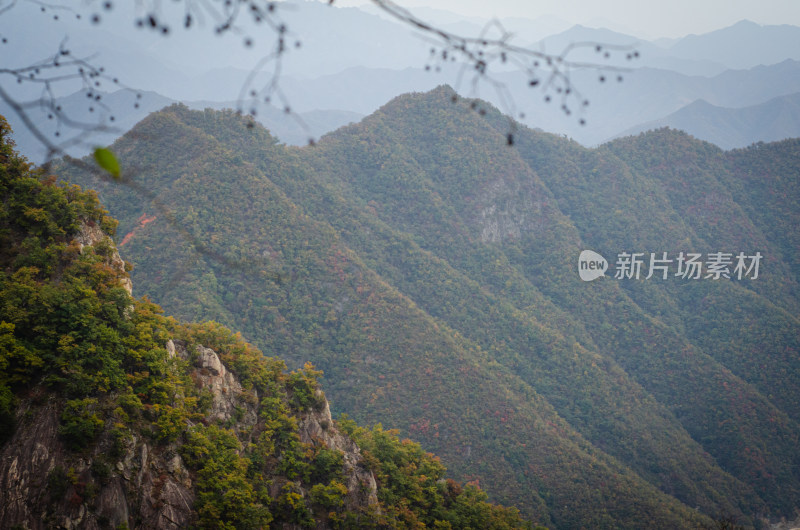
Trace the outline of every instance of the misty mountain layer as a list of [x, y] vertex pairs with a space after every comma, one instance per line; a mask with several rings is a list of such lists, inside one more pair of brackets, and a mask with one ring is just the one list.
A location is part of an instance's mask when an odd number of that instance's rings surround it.
[[[244, 47], [240, 36], [228, 35], [210, 39], [204, 31], [174, 31], [167, 37], [135, 27], [126, 8], [108, 10], [97, 25], [83, 18], [59, 16], [41, 5], [22, 3], [2, 14], [0, 28], [7, 50], [6, 67], [17, 67], [49, 60], [64, 41], [76, 56], [89, 58], [131, 91], [99, 102], [85, 96], [93, 90], [78, 79], [54, 82], [50, 86], [70, 123], [103, 123], [111, 134], [98, 134], [73, 143], [69, 128], [48, 119], [49, 107], [35, 104], [42, 95], [42, 84], [10, 75], [0, 80], [3, 89], [18, 102], [26, 102], [31, 116], [47, 139], [62, 143], [67, 154], [81, 156], [121, 135], [153, 109], [156, 101], [179, 101], [197, 109], [196, 101], [208, 102], [199, 108], [234, 108], [246, 113], [255, 111], [260, 121], [284, 143], [302, 144], [376, 109], [401, 93], [430, 90], [443, 83], [450, 83], [462, 96], [484, 98], [530, 126], [571, 137], [587, 146], [595, 146], [620, 135], [658, 124], [681, 125], [692, 134], [725, 148], [791, 137], [798, 127], [795, 112], [784, 113], [783, 118], [748, 126], [748, 133], [735, 140], [719, 133], [735, 118], [716, 117], [710, 125], [708, 111], [695, 116], [689, 105], [701, 99], [709, 104], [734, 109], [757, 105], [799, 92], [800, 28], [788, 25], [760, 25], [747, 20], [707, 34], [650, 42], [607, 29], [567, 25], [551, 18], [499, 20], [511, 45], [558, 55], [570, 49], [567, 59], [587, 66], [569, 68], [573, 91], [591, 103], [581, 110], [578, 99], [569, 102], [572, 114], [566, 118], [559, 96], [547, 82], [531, 90], [527, 67], [490, 62], [486, 77], [474, 76], [460, 64], [440, 64], [430, 56], [430, 42], [402, 24], [369, 10], [331, 6], [318, 2], [284, 2], [279, 12], [300, 46], [292, 46], [281, 63], [279, 77], [273, 78], [275, 64], [268, 61], [263, 69], [252, 70], [272, 50], [270, 31], [253, 31], [255, 43]], [[420, 9], [420, 17], [430, 16], [433, 25], [468, 36], [499, 31], [458, 15]], [[46, 157], [40, 141], [26, 134], [22, 121], [10, 107], [0, 102], [0, 110], [16, 128], [20, 151], [39, 164]], [[179, 6], [164, 7], [164, 19], [184, 20]], [[138, 110], [129, 101], [137, 91], [145, 97]], [[280, 87], [276, 94], [261, 93], [268, 86]], [[685, 108], [679, 121], [667, 117]], [[287, 107], [299, 114], [291, 116], [281, 114]], [[639, 57], [634, 61], [626, 59], [634, 49]], [[595, 51], [606, 45], [609, 57]], [[263, 101], [266, 95], [272, 96], [273, 107]], [[109, 84], [102, 88], [109, 92], [119, 87]]]

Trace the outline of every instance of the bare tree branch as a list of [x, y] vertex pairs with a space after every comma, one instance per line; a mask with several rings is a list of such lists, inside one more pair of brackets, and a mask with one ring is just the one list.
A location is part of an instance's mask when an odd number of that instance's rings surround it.
[[[124, 89], [117, 79], [108, 75], [102, 66], [95, 64], [95, 57], [75, 57], [63, 41], [54, 55], [34, 63], [15, 68], [0, 64], [0, 99], [12, 109], [24, 126], [47, 151], [46, 165], [55, 157], [64, 157], [67, 163], [104, 181], [127, 186], [154, 206], [162, 217], [200, 254], [228, 267], [249, 269], [263, 273], [261, 267], [233, 261], [212, 250], [185, 228], [166, 205], [152, 192], [135, 182], [130, 167], [118, 181], [94, 164], [66, 156], [66, 149], [75, 145], [87, 145], [93, 135], [106, 132], [122, 132], [112, 126], [115, 118], [102, 100], [101, 89], [107, 84]], [[476, 96], [480, 85], [485, 84], [493, 89], [509, 119], [508, 143], [513, 145], [517, 118], [525, 117], [514, 110], [515, 105], [506, 85], [495, 77], [496, 69], [514, 67], [524, 73], [529, 87], [543, 91], [545, 102], [558, 97], [565, 115], [570, 116], [576, 109], [583, 125], [583, 109], [588, 103], [571, 80], [571, 71], [588, 68], [597, 70], [599, 80], [604, 82], [607, 71], [625, 71], [606, 62], [571, 61], [570, 55], [578, 49], [594, 48], [602, 59], [608, 59], [612, 52], [624, 52], [629, 60], [638, 57], [638, 52], [628, 47], [603, 45], [598, 43], [573, 43], [557, 54], [514, 45], [511, 34], [497, 20], [489, 22], [479, 36], [464, 36], [449, 32], [425, 21], [391, 0], [371, 0], [374, 5], [394, 20], [414, 30], [432, 45], [425, 69], [438, 71], [447, 63], [460, 64], [456, 89], [468, 82]], [[281, 88], [281, 77], [287, 54], [302, 45], [300, 39], [293, 35], [280, 13], [289, 6], [270, 0], [176, 0], [184, 5], [181, 20], [171, 20], [169, 14], [165, 14], [160, 0], [136, 0], [134, 22], [137, 27], [167, 36], [177, 27], [185, 30], [211, 22], [215, 34], [231, 33], [242, 36], [245, 48], [253, 45], [253, 38], [245, 29], [245, 25], [268, 28], [274, 38], [272, 50], [255, 64], [241, 88], [237, 102], [238, 112], [255, 117], [261, 104], [279, 104], [308, 134], [309, 128], [291, 108], [289, 99]], [[74, 118], [63, 109], [56, 87], [79, 81], [91, 102], [90, 112], [97, 111], [98, 121], [88, 122]], [[81, 4], [68, 0], [46, 3], [39, 0], [22, 0], [40, 7], [42, 12], [67, 12], [81, 19], [79, 8], [93, 10], [88, 19], [95, 24], [102, 23], [101, 12], [115, 8], [112, 0], [89, 0]], [[22, 102], [3, 86], [9, 79], [24, 87], [38, 87], [40, 97]], [[45, 112], [48, 121], [55, 121], [56, 129], [52, 138], [32, 116], [33, 109]], [[0, 0], [0, 17], [18, 5], [18, 0]], [[259, 85], [256, 79], [268, 71], [268, 82]], [[486, 112], [473, 100], [470, 107], [481, 114]], [[280, 276], [268, 272], [273, 279], [280, 280]], [[0, 35], [0, 42], [6, 44], [6, 38]], [[315, 143], [309, 132], [309, 144]]]
[[[516, 105], [505, 83], [496, 78], [497, 71], [513, 68], [524, 73], [527, 85], [542, 92], [545, 102], [557, 101], [566, 117], [577, 114], [579, 123], [585, 124], [584, 111], [589, 101], [572, 81], [571, 73], [579, 69], [595, 69], [598, 73], [598, 81], [603, 82], [612, 70], [619, 77], [624, 70], [607, 62], [612, 53], [624, 53], [629, 60], [639, 56], [633, 48], [589, 42], [573, 43], [557, 54], [512, 44], [513, 35], [496, 20], [489, 22], [478, 36], [464, 36], [447, 31], [418, 17], [392, 0], [371, 0], [374, 6], [396, 21], [414, 30], [432, 45], [425, 69], [439, 71], [447, 62], [459, 65], [455, 89], [460, 91], [463, 83], [470, 87], [469, 97], [480, 97], [479, 88], [483, 85], [490, 87], [509, 119], [509, 143], [513, 143], [514, 119], [524, 118], [524, 114], [516, 111]], [[309, 135], [309, 143], [313, 143], [309, 128], [292, 109], [291, 102], [281, 88], [281, 77], [287, 54], [302, 43], [292, 34], [281, 13], [290, 6], [270, 0], [178, 0], [183, 6], [182, 20], [174, 20], [174, 13], [165, 13], [160, 0], [136, 0], [135, 25], [167, 36], [177, 27], [187, 30], [198, 24], [212, 23], [215, 34], [231, 33], [242, 36], [245, 48], [253, 45], [253, 38], [246, 28], [265, 27], [274, 37], [272, 49], [255, 64], [241, 87], [237, 102], [237, 111], [255, 117], [263, 104], [276, 105], [292, 116]], [[95, 123], [78, 122], [61, 110], [53, 85], [80, 79], [89, 97], [96, 97], [98, 108], [111, 111], [100, 102], [101, 94], [92, 92], [104, 81], [118, 85], [117, 79], [109, 79], [102, 67], [94, 65], [92, 57], [76, 59], [63, 44], [54, 56], [38, 63], [15, 69], [0, 67], [0, 77], [11, 76], [20, 84], [39, 83], [43, 88], [37, 105], [33, 102], [12, 106], [19, 115], [34, 106], [46, 110], [48, 119], [57, 121], [56, 138], [68, 130], [74, 133], [69, 140], [59, 143], [60, 149], [88, 141], [93, 133], [113, 131], [114, 115], [104, 116]], [[94, 23], [101, 23], [101, 11], [114, 9], [113, 0], [90, 0], [81, 6], [67, 0], [47, 3], [36, 0], [24, 0], [40, 7], [42, 11], [67, 11], [81, 17], [76, 9], [83, 7], [94, 11], [89, 17]], [[571, 58], [575, 51], [594, 48], [599, 58], [597, 62], [578, 61]], [[41, 143], [44, 132], [34, 121], [22, 119], [23, 123]], [[18, 0], [0, 3], [0, 16], [17, 5]], [[10, 104], [14, 98], [6, 92], [3, 100]], [[257, 80], [266, 73], [269, 80], [260, 84]], [[48, 148], [48, 159], [58, 153]]]

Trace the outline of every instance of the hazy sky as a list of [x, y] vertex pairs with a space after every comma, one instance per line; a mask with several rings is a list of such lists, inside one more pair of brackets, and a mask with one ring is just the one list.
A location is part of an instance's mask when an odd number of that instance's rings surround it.
[[[677, 37], [693, 33], [703, 33], [731, 25], [743, 19], [747, 19], [762, 24], [785, 24], [800, 25], [800, 0], [567, 0], [395, 0], [398, 4], [409, 7], [420, 6], [443, 9], [472, 16], [487, 18], [498, 17], [517, 17], [535, 18], [550, 14], [574, 23], [596, 26], [598, 21], [609, 21], [610, 29], [625, 30], [637, 36], [646, 38]], [[368, 3], [364, 0], [335, 0], [338, 5], [360, 5]]]

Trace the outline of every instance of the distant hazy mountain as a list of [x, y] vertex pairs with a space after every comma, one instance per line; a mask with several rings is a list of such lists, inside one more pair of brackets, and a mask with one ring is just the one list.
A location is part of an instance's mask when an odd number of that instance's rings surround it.
[[[579, 125], [577, 113], [567, 118], [558, 103], [545, 104], [543, 92], [529, 87], [524, 76], [519, 73], [498, 74], [497, 79], [504, 84], [516, 110], [526, 113], [523, 121], [529, 126], [569, 136], [586, 145], [596, 145], [615, 137], [634, 126], [662, 118], [699, 99], [724, 107], [744, 107], [760, 104], [777, 97], [800, 92], [800, 62], [788, 60], [780, 64], [741, 71], [727, 71], [715, 77], [689, 76], [667, 70], [643, 68], [623, 73], [623, 82], [618, 82], [612, 74], [606, 83], [599, 83], [597, 72], [590, 70], [576, 71], [572, 77], [574, 84], [590, 102], [583, 115], [587, 122], [585, 126]], [[342, 73], [308, 80], [289, 78], [283, 79], [283, 86], [290, 95], [293, 107], [300, 111], [317, 108], [338, 109], [367, 114], [374, 111], [385, 101], [402, 92], [419, 92], [429, 90], [441, 83], [450, 83], [466, 96], [480, 96], [512, 114], [512, 109], [505, 107], [500, 94], [487, 85], [476, 95], [467, 79], [458, 84], [455, 75], [436, 74], [419, 68], [400, 71], [385, 69], [355, 68]]]
[[[718, 62], [690, 57], [678, 57], [662, 47], [630, 35], [603, 28], [592, 28], [580, 25], [576, 25], [565, 31], [548, 37], [537, 43], [536, 47], [550, 53], [561, 53], [569, 47], [578, 45], [579, 47], [569, 53], [568, 58], [575, 61], [595, 63], [629, 69], [647, 67], [670, 70], [687, 75], [713, 76], [726, 70], [726, 66]], [[628, 53], [638, 51], [639, 57], [634, 60], [627, 59]], [[610, 54], [606, 59], [605, 53]]]
[[[254, 40], [250, 48], [244, 46], [242, 33], [215, 37], [209, 26], [188, 31], [173, 31], [166, 37], [135, 27], [132, 11], [121, 7], [102, 14], [100, 24], [92, 25], [85, 15], [80, 19], [26, 3], [20, 3], [1, 17], [0, 31], [7, 40], [3, 61], [4, 67], [30, 64], [53, 56], [63, 41], [79, 57], [89, 57], [127, 85], [142, 90], [153, 90], [177, 100], [198, 99], [195, 78], [221, 68], [230, 68], [247, 71], [274, 51], [274, 33], [264, 28], [249, 28], [245, 24], [243, 31], [253, 30]], [[293, 1], [282, 3], [279, 13], [288, 28], [289, 48], [281, 65], [281, 74], [310, 77], [332, 74], [356, 66], [402, 69], [411, 66], [423, 66], [428, 57], [429, 44], [416, 36], [410, 28], [354, 8], [339, 8], [316, 2]], [[230, 99], [237, 95], [215, 94], [201, 97], [216, 100]], [[173, 13], [173, 21], [183, 21], [183, 13]], [[78, 83], [63, 94], [74, 92], [81, 87]], [[170, 13], [175, 7], [164, 5], [165, 12]], [[272, 72], [274, 64], [265, 69]]]
[[[450, 11], [422, 6], [410, 8], [412, 14], [423, 20], [440, 28], [453, 33], [463, 35], [476, 35], [488, 25], [498, 20], [503, 29], [513, 34], [516, 42], [535, 42], [546, 37], [569, 29], [573, 24], [554, 15], [542, 15], [534, 19], [521, 17], [506, 17], [495, 19], [491, 21], [478, 17], [465, 16]], [[371, 5], [364, 5], [360, 9], [366, 12], [394, 22], [397, 22], [379, 8]]]
[[696, 101], [674, 113], [661, 119], [646, 123], [627, 130], [623, 135], [631, 135], [657, 128], [668, 127], [685, 131], [699, 139], [705, 140], [725, 149], [730, 149], [744, 147], [760, 141], [768, 142], [787, 138], [800, 137], [800, 93], [787, 96], [777, 97], [763, 104], [735, 109], [716, 106], [702, 100]]
[[[138, 99], [136, 91], [120, 90], [112, 93], [92, 92], [95, 97], [99, 95], [102, 99], [98, 101], [87, 97], [87, 91], [81, 90], [59, 100], [63, 113], [74, 121], [86, 124], [87, 130], [76, 129], [60, 126], [56, 121], [47, 119], [49, 111], [36, 107], [28, 109], [29, 116], [48, 140], [59, 146], [67, 153], [73, 156], [85, 156], [96, 146], [108, 145], [149, 114], [171, 104], [174, 100], [153, 92], [140, 92]], [[6, 116], [13, 129], [17, 150], [32, 162], [41, 163], [47, 158], [47, 148], [23, 125], [14, 111], [4, 102], [0, 101], [0, 115]], [[98, 124], [105, 123], [109, 126], [102, 130], [97, 129]]]
[[[640, 59], [634, 64], [624, 61], [624, 54], [613, 53], [608, 63], [620, 66], [644, 66], [672, 70], [689, 75], [715, 76], [728, 69], [747, 69], [762, 65], [773, 65], [789, 59], [800, 60], [800, 27], [785, 25], [761, 25], [748, 21], [741, 21], [735, 25], [702, 35], [690, 35], [680, 39], [661, 39], [655, 42], [644, 41], [633, 36], [601, 28], [591, 28], [578, 25], [541, 41], [540, 45], [550, 52], [558, 52], [575, 43], [591, 43], [635, 46], [640, 53]], [[602, 57], [589, 46], [587, 53], [577, 56], [586, 60], [597, 61]]]
[[402, 70], [375, 68], [355, 67], [339, 73], [312, 79], [293, 78], [289, 77], [285, 78], [282, 83], [290, 98], [293, 108], [304, 111], [316, 108], [341, 109], [366, 114], [371, 113], [390, 99], [401, 93], [427, 91], [444, 82], [450, 82], [454, 76], [432, 73], [420, 68], [409, 68]]
[[[180, 101], [202, 99], [221, 101], [237, 98], [243, 77], [259, 60], [273, 51], [274, 42], [259, 28], [252, 32], [256, 37], [251, 48], [244, 47], [241, 34], [209, 39], [208, 28], [189, 31], [173, 31], [167, 38], [135, 27], [129, 11], [119, 8], [103, 14], [100, 25], [93, 25], [87, 20], [56, 13], [24, 2], [3, 15], [1, 30], [13, 53], [3, 64], [28, 64], [52, 56], [64, 38], [72, 51], [84, 57], [91, 56], [126, 85], [141, 90], [151, 90]], [[716, 76], [727, 68], [750, 68], [760, 64], [769, 65], [788, 59], [800, 60], [800, 28], [789, 26], [764, 26], [747, 21], [704, 35], [686, 37], [675, 42], [661, 41], [657, 45], [620, 32], [576, 26], [565, 30], [566, 22], [554, 17], [542, 17], [536, 20], [509, 18], [500, 21], [504, 28], [514, 35], [512, 42], [558, 54], [571, 44], [590, 43], [636, 46], [641, 56], [635, 63], [625, 60], [625, 52], [612, 54], [609, 64], [627, 67], [648, 67], [671, 70], [688, 75]], [[325, 3], [294, 1], [282, 3], [280, 13], [288, 26], [291, 47], [280, 66], [282, 75], [308, 80], [341, 73], [352, 68], [380, 68], [400, 71], [409, 68], [424, 68], [431, 45], [407, 26], [360, 9], [331, 7]], [[420, 9], [414, 12], [447, 29], [468, 34], [478, 34], [487, 23], [436, 10]], [[570, 54], [575, 58], [604, 63], [605, 59], [589, 45], [584, 54]], [[182, 15], [165, 6], [165, 12], [182, 21]], [[80, 89], [80, 85], [61, 93], [65, 95]]]
[[800, 60], [800, 28], [788, 25], [768, 25], [764, 26], [748, 21], [742, 21], [732, 26], [702, 35], [690, 35], [680, 40], [670, 47], [669, 51], [676, 57], [717, 62], [734, 69], [745, 69], [760, 65], [774, 64], [789, 59]]
[[[59, 102], [64, 112], [74, 120], [88, 124], [90, 129], [103, 116], [114, 119], [106, 130], [94, 130], [89, 135], [80, 130], [71, 130], [61, 127], [62, 134], [57, 139], [54, 134], [60, 128], [54, 120], [47, 120], [47, 110], [35, 108], [29, 110], [33, 119], [39, 126], [42, 132], [52, 141], [66, 142], [60, 144], [67, 154], [79, 157], [90, 153], [94, 147], [111, 143], [149, 114], [176, 102], [172, 99], [153, 92], [137, 92], [126, 90], [120, 90], [109, 94], [99, 93], [102, 98], [99, 102], [86, 97], [87, 91], [80, 91], [63, 98]], [[287, 113], [273, 106], [261, 105], [255, 118], [282, 142], [291, 145], [305, 145], [311, 139], [317, 139], [326, 133], [349, 123], [357, 121], [364, 115], [352, 111], [330, 110], [313, 110], [296, 113]], [[0, 115], [7, 117], [15, 132], [15, 141], [19, 152], [35, 163], [41, 163], [47, 158], [47, 149], [31, 132], [19, 122], [18, 117], [9, 106], [0, 100]], [[190, 108], [200, 110], [211, 108], [216, 110], [237, 108], [237, 101], [193, 101], [186, 103]]]
[[[580, 99], [566, 102], [571, 106], [571, 116], [566, 116], [559, 101], [546, 106], [541, 89], [531, 89], [523, 72], [489, 69], [508, 91], [499, 91], [492, 84], [473, 85], [471, 71], [461, 72], [457, 65], [444, 74], [425, 70], [430, 46], [406, 26], [360, 9], [332, 7], [323, 3], [294, 0], [281, 5], [281, 12], [290, 28], [292, 48], [281, 65], [279, 87], [285, 98], [273, 97], [271, 103], [281, 110], [287, 105], [294, 112], [348, 112], [318, 123], [307, 129], [266, 107], [256, 109], [263, 123], [285, 142], [298, 144], [371, 112], [401, 93], [425, 91], [447, 82], [463, 95], [487, 100], [532, 126], [573, 138], [586, 145], [597, 145], [633, 127], [663, 118], [700, 99], [717, 106], [735, 108], [762, 104], [770, 99], [800, 92], [800, 28], [787, 26], [761, 26], [747, 21], [709, 34], [651, 43], [615, 31], [577, 26], [543, 38], [546, 34], [563, 29], [564, 22], [554, 18], [501, 20], [503, 27], [515, 35], [513, 42], [558, 54], [572, 45], [588, 44], [569, 54], [573, 60], [625, 68], [618, 83], [616, 71], [602, 73], [596, 68], [573, 71], [574, 91], [591, 103], [580, 115]], [[27, 64], [51, 56], [65, 36], [72, 51], [86, 57], [98, 51], [96, 59], [126, 86], [163, 95], [167, 100], [142, 101], [129, 120], [116, 107], [118, 135], [146, 114], [176, 100], [195, 108], [191, 101], [232, 102], [264, 86], [275, 72], [270, 68], [255, 76], [253, 85], [245, 85], [257, 60], [272, 51], [270, 39], [257, 39], [252, 49], [244, 49], [240, 35], [209, 39], [206, 31], [175, 31], [168, 38], [135, 28], [120, 8], [104, 14], [99, 25], [63, 16], [56, 22], [50, 10], [23, 4], [4, 14], [2, 32], [14, 54], [5, 61], [9, 64]], [[454, 31], [473, 33], [483, 26], [476, 20], [434, 10], [419, 9], [419, 15]], [[20, 101], [38, 99], [40, 86], [27, 88], [12, 80], [2, 86]], [[21, 149], [34, 159], [27, 134], [11, 114]], [[64, 97], [84, 88], [80, 83], [57, 88]], [[640, 57], [632, 61], [625, 57], [635, 48]], [[34, 112], [34, 119], [43, 120], [46, 114]], [[110, 142], [116, 135], [92, 140]], [[214, 109], [229, 103], [210, 104]], [[99, 88], [111, 93], [111, 85]], [[598, 82], [602, 74], [608, 82]], [[77, 104], [67, 99], [65, 106]]]
[[[498, 74], [498, 79], [504, 83], [516, 109], [525, 113], [524, 122], [529, 126], [568, 136], [587, 146], [595, 145], [650, 125], [700, 99], [711, 105], [733, 109], [757, 106], [775, 98], [800, 93], [800, 61], [787, 60], [779, 64], [723, 73], [714, 77], [690, 76], [667, 70], [646, 68], [624, 73], [623, 81], [619, 83], [613, 75], [606, 83], [600, 83], [596, 71], [576, 71], [571, 79], [590, 102], [583, 115], [587, 125], [580, 125], [576, 116], [565, 116], [558, 103], [545, 104], [542, 91], [529, 89], [524, 77], [518, 73]], [[285, 143], [302, 144], [374, 111], [390, 99], [403, 92], [424, 92], [444, 83], [452, 83], [465, 96], [481, 96], [509, 113], [498, 93], [490, 89], [475, 94], [469, 81], [456, 86], [456, 75], [428, 72], [421, 68], [399, 70], [358, 67], [337, 74], [310, 79], [288, 76], [282, 77], [281, 84], [296, 115], [264, 105], [258, 107], [257, 119]], [[133, 109], [134, 94], [121, 92], [115, 98], [107, 97], [105, 103], [115, 110], [118, 132], [92, 139], [92, 145], [80, 145], [70, 152], [76, 155], [85, 154], [93, 145], [109, 143], [148, 113], [159, 109], [176, 100], [145, 92], [139, 109]], [[191, 92], [199, 97], [186, 103], [191, 108], [236, 108], [237, 81], [245, 79], [246, 71], [228, 69], [201, 78], [194, 85], [204, 89]], [[751, 136], [757, 140], [791, 136], [794, 113], [761, 122], [758, 135], [746, 133], [732, 144], [724, 143], [719, 145], [747, 145]], [[0, 113], [7, 114], [16, 131], [20, 150], [33, 160], [42, 160], [44, 151], [22, 126], [17, 126], [14, 114], [0, 106]], [[65, 99], [64, 107], [80, 109], [88, 116], [85, 92]], [[214, 82], [230, 88], [225, 99], [213, 100]], [[768, 127], [780, 125], [779, 129], [769, 133]], [[675, 122], [672, 127], [683, 128]], [[701, 138], [712, 138], [700, 133]]]
[[735, 108], [757, 105], [778, 97], [800, 92], [800, 62], [788, 60], [780, 64], [739, 71], [727, 71], [715, 77], [688, 76], [665, 70], [644, 68], [624, 74], [623, 81], [618, 83], [612, 74], [605, 83], [598, 82], [598, 73], [591, 71], [576, 72], [573, 76], [574, 82], [590, 101], [585, 113], [586, 125], [582, 127], [575, 117], [566, 117], [558, 104], [545, 105], [540, 103], [542, 95], [527, 89], [519, 77], [509, 76], [504, 79], [518, 107], [526, 113], [526, 124], [549, 131], [565, 134], [586, 145], [597, 145], [639, 124], [662, 118], [699, 99], [703, 99], [714, 105]]
[[534, 20], [523, 18], [504, 18], [500, 20], [503, 28], [512, 33], [521, 40], [532, 42], [537, 41], [569, 28], [571, 24], [562, 19], [552, 15], [539, 17]]

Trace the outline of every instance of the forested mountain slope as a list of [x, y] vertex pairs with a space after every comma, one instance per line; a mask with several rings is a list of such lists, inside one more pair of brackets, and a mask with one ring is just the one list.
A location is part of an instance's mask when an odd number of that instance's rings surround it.
[[0, 528], [130, 528], [153, 529], [196, 528], [465, 528], [530, 528], [516, 509], [489, 504], [480, 488], [447, 480], [442, 462], [409, 440], [399, 441], [394, 431], [360, 428], [350, 419], [334, 423], [327, 401], [317, 382], [320, 372], [308, 364], [287, 374], [283, 360], [267, 357], [237, 335], [217, 323], [185, 324], [164, 316], [153, 302], [131, 298], [131, 281], [111, 239], [117, 223], [99, 205], [96, 195], [73, 186], [59, 186], [55, 178], [33, 168], [13, 151], [6, 122], [0, 117], [0, 448]]
[[[65, 169], [65, 178], [95, 187], [120, 223], [120, 252], [134, 264], [134, 284], [172, 313], [191, 320], [212, 318], [237, 328], [268, 355], [283, 355], [294, 366], [310, 360], [325, 372], [324, 383], [335, 409], [361, 421], [390, 423], [436, 452], [461, 479], [477, 479], [494, 499], [518, 506], [529, 518], [557, 527], [694, 527], [726, 514], [752, 526], [764, 518], [792, 515], [800, 503], [798, 346], [797, 247], [791, 221], [797, 217], [800, 146], [796, 140], [727, 153], [676, 131], [661, 130], [589, 150], [562, 138], [520, 127], [507, 147], [508, 121], [483, 103], [456, 101], [449, 87], [430, 92], [398, 97], [362, 122], [329, 134], [313, 147], [285, 148], [264, 130], [229, 112], [193, 112], [179, 105], [150, 116], [113, 146], [130, 178], [149, 191], [145, 195]], [[728, 278], [676, 278], [678, 253], [731, 253]], [[584, 248], [598, 252], [610, 262], [606, 277], [587, 283], [578, 277], [578, 257]], [[617, 256], [642, 252], [641, 279], [614, 278]], [[735, 278], [738, 253], [763, 256], [758, 273]], [[665, 251], [672, 261], [667, 280], [658, 273], [646, 280], [651, 252], [660, 259]]]

